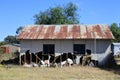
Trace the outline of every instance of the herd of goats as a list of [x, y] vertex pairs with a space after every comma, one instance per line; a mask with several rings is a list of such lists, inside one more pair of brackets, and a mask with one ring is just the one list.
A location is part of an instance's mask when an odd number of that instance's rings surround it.
[[[59, 67], [67, 66], [71, 66], [75, 64], [76, 64], [76, 55], [71, 53], [64, 53], [58, 56], [52, 55], [54, 54], [45, 55], [41, 52], [34, 53], [30, 53], [30, 52], [31, 51], [27, 50], [24, 55], [21, 55], [20, 59], [19, 56], [13, 59], [8, 60], [4, 60], [0, 63], [4, 65], [5, 64], [20, 64], [24, 66], [25, 67], [57, 67], [61, 66]], [[92, 60], [91, 54], [91, 50], [88, 50], [87, 48], [86, 53], [87, 54], [82, 55], [79, 60], [79, 64], [83, 66], [95, 66], [95, 64], [94, 60]]]

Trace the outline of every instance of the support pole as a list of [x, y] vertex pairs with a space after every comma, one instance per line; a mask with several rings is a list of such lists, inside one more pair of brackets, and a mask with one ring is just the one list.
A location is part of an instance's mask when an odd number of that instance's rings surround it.
[[37, 53], [36, 56], [36, 65], [38, 61], [37, 60]]
[[21, 67], [21, 52], [19, 55], [19, 63]]
[[42, 61], [43, 59], [44, 61], [44, 56], [43, 55], [44, 55], [42, 51]]
[[94, 40], [94, 52], [96, 55], [96, 37]]
[[61, 65], [62, 59], [62, 53], [60, 57], [60, 63], [62, 69], [62, 63]]
[[96, 54], [96, 56], [95, 67], [97, 64], [97, 58], [96, 47], [96, 36], [94, 39], [94, 54]]
[[32, 61], [32, 54], [30, 54], [30, 64]]
[[25, 52], [24, 59], [24, 64], [26, 61], [26, 54]]
[[66, 59], [68, 59], [68, 54], [67, 52]]

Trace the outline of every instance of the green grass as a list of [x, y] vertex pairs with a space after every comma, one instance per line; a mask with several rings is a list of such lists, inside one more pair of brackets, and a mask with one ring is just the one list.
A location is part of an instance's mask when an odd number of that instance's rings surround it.
[[120, 75], [116, 74], [115, 74], [111, 71], [107, 71], [97, 68], [87, 67], [83, 67], [77, 66], [71, 67], [55, 68], [38, 68], [40, 67], [36, 68], [26, 68], [22, 67], [14, 66], [13, 67], [8, 69], [3, 66], [0, 66], [0, 80], [120, 80]]

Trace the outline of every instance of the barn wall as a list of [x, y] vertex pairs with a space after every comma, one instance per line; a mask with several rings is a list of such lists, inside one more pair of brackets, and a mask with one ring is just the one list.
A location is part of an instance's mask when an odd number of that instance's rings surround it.
[[[94, 54], [95, 50], [94, 40], [30, 40], [32, 41], [28, 40], [21, 40], [21, 53], [23, 53], [26, 51], [24, 50], [29, 50], [34, 53], [35, 52], [43, 51], [43, 44], [55, 44], [55, 51], [56, 55], [59, 54], [67, 52], [73, 52], [73, 44], [84, 44], [86, 45], [86, 49], [90, 49], [92, 53], [92, 58], [96, 60], [99, 60], [99, 62], [103, 63], [101, 62], [110, 51], [111, 49], [111, 41], [109, 40], [97, 40], [96, 43], [96, 54], [95, 52]], [[79, 61], [79, 57], [80, 57], [79, 55], [77, 61], [78, 61]], [[79, 62], [76, 62], [78, 63], [79, 63]]]
[[32, 41], [27, 40], [23, 41], [23, 40], [20, 41], [21, 45], [21, 48], [20, 53], [24, 53], [27, 49], [28, 50], [32, 49], [31, 42]]
[[[106, 57], [111, 51], [111, 41], [109, 40], [98, 40], [96, 43], [96, 54], [94, 53], [92, 54], [92, 58], [96, 60], [98, 60], [100, 65], [104, 65], [104, 61], [103, 61]], [[93, 51], [94, 51], [94, 50], [93, 49]]]

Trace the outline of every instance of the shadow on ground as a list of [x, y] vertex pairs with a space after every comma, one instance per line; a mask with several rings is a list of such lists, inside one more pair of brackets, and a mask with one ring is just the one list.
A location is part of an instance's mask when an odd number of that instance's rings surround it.
[[116, 74], [120, 75], [120, 65], [115, 65], [117, 66], [107, 67], [99, 67], [100, 69], [112, 72], [115, 74]]
[[120, 75], [120, 64], [118, 64], [118, 62], [115, 57], [114, 57], [112, 53], [111, 53], [109, 54], [108, 54], [104, 60], [104, 66], [99, 66], [100, 69], [112, 72], [116, 74]]

